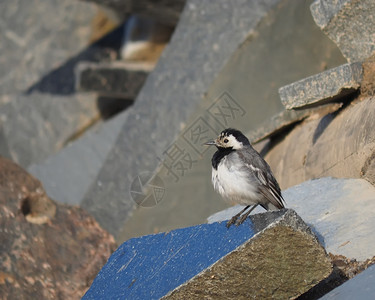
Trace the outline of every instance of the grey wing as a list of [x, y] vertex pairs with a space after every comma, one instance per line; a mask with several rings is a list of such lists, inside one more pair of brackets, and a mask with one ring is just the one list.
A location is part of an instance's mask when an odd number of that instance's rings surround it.
[[285, 207], [284, 204], [285, 202], [282, 196], [280, 188], [278, 183], [274, 177], [270, 168], [266, 161], [252, 148], [248, 148], [248, 151], [243, 151], [239, 152], [239, 156], [242, 161], [243, 159], [244, 165], [246, 167], [259, 183], [259, 192], [276, 208], [280, 209]]

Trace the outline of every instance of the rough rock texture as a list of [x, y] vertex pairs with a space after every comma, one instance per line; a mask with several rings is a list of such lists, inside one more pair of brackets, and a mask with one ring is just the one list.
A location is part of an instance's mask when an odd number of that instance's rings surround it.
[[350, 63], [334, 68], [301, 80], [280, 88], [279, 93], [282, 103], [286, 109], [292, 109], [303, 108], [321, 105], [330, 102], [345, 102], [345, 97], [356, 92], [360, 87], [363, 75], [362, 63]]
[[[225, 66], [217, 75], [215, 79], [210, 85], [207, 92], [207, 98], [214, 99], [224, 91], [228, 91], [246, 112], [245, 118], [228, 118], [228, 123], [220, 126], [230, 126], [240, 128], [244, 131], [257, 128], [265, 121], [282, 112], [284, 108], [279, 99], [278, 89], [285, 85], [346, 63], [346, 61], [335, 44], [317, 27], [312, 18], [309, 7], [312, 1], [281, 0], [278, 4], [273, 7], [253, 31], [249, 32], [248, 38], [230, 58]], [[289, 115], [289, 120], [293, 120], [293, 115]]]
[[326, 253], [310, 230], [293, 210], [282, 210], [253, 216], [240, 226], [227, 229], [224, 223], [205, 224], [164, 233], [132, 239], [124, 243], [111, 257], [98, 275], [83, 299], [111, 298], [142, 299], [158, 298], [162, 297], [176, 299], [200, 299], [205, 298], [226, 299], [273, 298], [287, 299], [299, 296], [330, 275], [332, 270], [330, 260]]
[[[208, 85], [214, 78], [233, 52], [241, 45], [251, 30], [278, 0], [265, 0], [260, 3], [248, 0], [238, 0], [228, 9], [228, 2], [223, 0], [217, 1], [203, 1], [191, 0], [186, 5], [169, 45], [166, 48], [153, 72], [148, 77], [133, 106], [128, 110], [129, 115], [123, 124], [122, 129], [95, 181], [87, 192], [81, 205], [95, 216], [102, 226], [117, 236], [123, 225], [134, 207], [134, 203], [130, 195], [130, 189], [132, 181], [142, 172], [148, 172], [155, 173], [161, 165], [158, 157], [162, 156], [164, 151], [172, 144], [198, 107], [206, 90]], [[168, 116], [168, 123], [164, 120]]]
[[334, 290], [320, 298], [322, 300], [335, 300], [333, 299], [342, 300], [349, 300], [356, 299], [367, 300], [374, 299], [375, 291], [375, 287], [374, 283], [375, 279], [375, 266], [372, 266], [354, 278], [348, 281]]
[[373, 211], [375, 211], [375, 187], [365, 180], [361, 179], [337, 179], [328, 177], [308, 181], [283, 191], [284, 198], [286, 199], [287, 207], [294, 209], [304, 220], [308, 224], [313, 228], [327, 252], [337, 255], [342, 255], [358, 261], [362, 261], [371, 258], [375, 255], [375, 237], [373, 234], [373, 229], [375, 225], [375, 221], [373, 217]]
[[115, 247], [114, 238], [98, 226], [95, 220], [80, 208], [61, 205], [54, 202], [46, 195], [40, 183], [18, 166], [4, 158], [0, 158], [0, 295], [6, 299], [80, 299], [94, 277]]
[[375, 2], [372, 0], [316, 0], [311, 6], [311, 12], [316, 23], [337, 45], [349, 62], [354, 62], [364, 60], [373, 55], [375, 50]]
[[37, 0], [23, 0], [9, 1], [0, 1], [0, 34], [1, 38], [0, 49], [0, 94], [10, 94], [22, 92], [26, 90], [43, 76], [52, 70], [63, 64], [66, 60], [80, 51], [88, 45], [91, 35], [91, 22], [98, 10], [93, 4], [73, 0], [53, 0], [49, 1]]
[[153, 65], [148, 65], [124, 63], [114, 63], [110, 64], [106, 63], [101, 64], [85, 63], [81, 63], [77, 71], [77, 89], [81, 91], [94, 91], [101, 95], [129, 99], [135, 99], [143, 85], [148, 75], [152, 69]]
[[0, 155], [10, 158], [22, 166], [26, 167], [33, 163], [38, 163], [59, 150], [71, 139], [83, 131], [95, 121], [99, 118], [99, 113], [96, 103], [96, 99], [89, 94], [82, 94], [74, 97], [54, 96], [36, 93], [29, 95], [12, 95], [4, 96], [8, 102], [0, 107]]
[[361, 84], [361, 90], [360, 88], [361, 95], [366, 96], [375, 96], [375, 54], [371, 57], [363, 62], [363, 78]]
[[350, 279], [354, 277], [362, 272], [371, 266], [375, 264], [375, 256], [364, 261], [356, 261], [358, 260], [348, 258], [342, 255], [337, 255], [329, 254], [331, 258], [333, 264], [335, 268], [337, 268], [345, 277], [345, 279]]
[[284, 189], [310, 179], [328, 176], [343, 178], [364, 178], [375, 184], [374, 158], [375, 144], [375, 103], [373, 97], [368, 97], [352, 103], [337, 112], [315, 119], [309, 119], [298, 125], [284, 138], [278, 141], [265, 156], [281, 186]]
[[[310, 180], [285, 190], [282, 192], [288, 208], [295, 210], [312, 229], [317, 235], [320, 241], [327, 251], [333, 255], [340, 255], [358, 261], [364, 261], [375, 256], [375, 238], [373, 234], [373, 229], [375, 225], [375, 221], [373, 217], [373, 211], [375, 211], [375, 189], [368, 181], [361, 179], [339, 179], [328, 177], [318, 179]], [[208, 218], [209, 223], [227, 220], [240, 211], [244, 206], [237, 205], [215, 214]], [[265, 211], [261, 208], [257, 208], [254, 213]]]
[[[314, 241], [288, 227], [281, 226], [272, 228], [266, 231], [255, 241], [242, 249], [240, 256], [235, 252], [230, 254], [221, 262], [213, 266], [208, 270], [175, 291], [164, 299], [180, 299], [184, 298], [195, 299], [201, 299], [207, 297], [227, 299], [272, 298], [284, 299], [301, 295], [318, 281], [328, 276], [330, 272], [330, 263], [325, 254]], [[308, 259], [315, 256], [315, 260]]]

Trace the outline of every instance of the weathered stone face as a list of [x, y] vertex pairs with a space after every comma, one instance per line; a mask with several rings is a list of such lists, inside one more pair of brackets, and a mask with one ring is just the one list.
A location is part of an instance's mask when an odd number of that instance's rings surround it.
[[288, 226], [275, 226], [266, 230], [256, 238], [239, 249], [229, 254], [207, 271], [193, 279], [170, 295], [165, 299], [200, 299], [207, 297], [214, 299], [288, 299], [297, 297], [316, 285], [320, 280], [327, 277], [331, 272], [330, 261], [322, 247], [317, 243], [315, 239], [305, 233], [299, 232]]
[[360, 87], [360, 85], [363, 75], [362, 63], [353, 63], [351, 64], [345, 64], [340, 66], [290, 84], [279, 89], [279, 92], [281, 100], [286, 109], [301, 109], [314, 106], [318, 106], [330, 102], [344, 101], [350, 95], [356, 92]]
[[113, 237], [99, 227], [93, 218], [80, 208], [57, 204], [46, 195], [40, 183], [17, 165], [0, 157], [0, 294], [7, 299], [80, 299], [96, 274], [114, 249], [115, 245]]
[[89, 94], [76, 95], [72, 97], [62, 96], [54, 96], [37, 93], [29, 95], [16, 95], [8, 96], [9, 103], [0, 106], [0, 155], [11, 159], [20, 165], [25, 168], [34, 163], [38, 163], [42, 161], [52, 154], [63, 148], [70, 139], [82, 131], [88, 126], [92, 124], [94, 119], [98, 119], [99, 113], [95, 98]]
[[98, 275], [83, 299], [111, 298], [142, 299], [158, 298], [185, 299], [229, 299], [270, 298], [287, 299], [299, 296], [329, 276], [332, 271], [330, 259], [310, 229], [294, 211], [285, 209], [251, 216], [241, 226], [228, 228], [225, 226], [226, 222], [200, 225], [132, 239], [122, 244], [110, 258]]
[[375, 48], [374, 34], [375, 24], [375, 18], [374, 14], [375, 8], [375, 4], [373, 0], [344, 0], [336, 1], [316, 0], [311, 6], [311, 12], [316, 23], [326, 35], [334, 41], [348, 61], [352, 62], [364, 60], [374, 54]]
[[[0, 31], [2, 38], [0, 49], [1, 54], [0, 87], [0, 95], [9, 95], [22, 93], [48, 73], [60, 66], [73, 55], [85, 48], [90, 40], [92, 20], [99, 8], [92, 5], [78, 1], [45, 1], [35, 0], [29, 1], [22, 0], [18, 1], [2, 1], [0, 13], [2, 24]], [[62, 78], [63, 81], [70, 78]]]
[[374, 166], [372, 159], [375, 148], [374, 120], [375, 116], [375, 103], [372, 97], [368, 97], [349, 105], [337, 112], [322, 117], [312, 118], [299, 125], [265, 155], [265, 159], [270, 165], [283, 190], [284, 189], [310, 179], [328, 176], [343, 178], [365, 178], [374, 184]]

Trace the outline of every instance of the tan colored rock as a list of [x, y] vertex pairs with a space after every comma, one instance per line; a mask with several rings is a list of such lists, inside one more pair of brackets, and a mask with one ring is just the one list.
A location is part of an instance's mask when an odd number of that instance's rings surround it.
[[294, 299], [303, 294], [328, 277], [332, 271], [331, 260], [317, 240], [307, 229], [299, 217], [292, 211], [288, 211], [286, 221], [277, 222], [267, 228], [235, 250], [224, 257], [209, 268], [172, 292], [162, 299]]
[[335, 113], [329, 114], [323, 117], [311, 118], [298, 125], [283, 139], [270, 150], [265, 156], [281, 186], [284, 189], [303, 182], [309, 179], [330, 176], [342, 178], [365, 178], [375, 185], [375, 104], [374, 97], [368, 97], [362, 100], [358, 100]]
[[0, 299], [80, 299], [115, 247], [115, 243], [113, 237], [101, 228], [90, 215], [80, 208], [56, 203], [47, 196], [39, 181], [34, 178], [17, 165], [12, 162], [0, 157]]

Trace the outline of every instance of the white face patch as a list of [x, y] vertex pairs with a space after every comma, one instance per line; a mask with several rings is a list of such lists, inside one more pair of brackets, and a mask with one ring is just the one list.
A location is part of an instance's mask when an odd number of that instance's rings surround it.
[[217, 138], [216, 142], [217, 146], [224, 148], [231, 148], [235, 150], [242, 149], [243, 147], [243, 143], [238, 141], [233, 135], [226, 135], [222, 134]]

